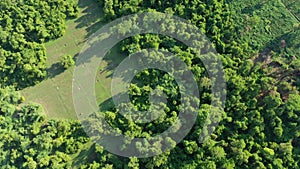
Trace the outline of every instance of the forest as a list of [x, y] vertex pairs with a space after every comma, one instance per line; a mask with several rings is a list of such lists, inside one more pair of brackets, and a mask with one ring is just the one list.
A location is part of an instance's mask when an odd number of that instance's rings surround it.
[[78, 10], [77, 2], [72, 0], [70, 1], [55, 0], [47, 2], [43, 1], [22, 1], [24, 0], [18, 1], [5, 0], [0, 2], [0, 7], [1, 11], [0, 15], [1, 21], [0, 38], [1, 42], [0, 49], [1, 65], [0, 63], [1, 73], [1, 84], [14, 86], [18, 89], [33, 85], [44, 79], [46, 76], [46, 50], [43, 42], [60, 37], [65, 33], [65, 18], [76, 17]]
[[[145, 158], [129, 157], [122, 157], [109, 152], [103, 146], [92, 141], [78, 120], [50, 119], [45, 116], [43, 107], [36, 103], [28, 103], [25, 97], [20, 94], [20, 90], [40, 83], [47, 78], [47, 54], [45, 43], [59, 38], [65, 35], [67, 21], [78, 17], [80, 8], [77, 0], [33, 0], [25, 1], [1, 0], [0, 5], [0, 123], [0, 168], [87, 168], [91, 169], [102, 168], [123, 168], [132, 169], [145, 168], [149, 169], [160, 168], [172, 169], [177, 168], [197, 169], [238, 168], [244, 169], [261, 168], [271, 169], [300, 168], [300, 49], [300, 22], [295, 19], [295, 23], [286, 23], [291, 26], [280, 30], [276, 29], [282, 26], [270, 21], [271, 17], [261, 11], [273, 11], [268, 8], [293, 6], [284, 14], [289, 15], [297, 9], [297, 2], [260, 1], [255, 0], [246, 6], [247, 1], [215, 0], [176, 0], [172, 1], [152, 0], [97, 0], [97, 4], [101, 7], [103, 14], [102, 22], [107, 23], [126, 15], [144, 12], [161, 12], [184, 18], [197, 27], [209, 38], [222, 60], [227, 88], [225, 107], [219, 124], [209, 139], [202, 143], [198, 139], [203, 129], [204, 120], [209, 116], [210, 103], [213, 98], [211, 85], [214, 79], [209, 79], [206, 69], [193, 51], [188, 47], [172, 38], [156, 34], [143, 34], [130, 37], [120, 42], [118, 51], [127, 56], [147, 48], [162, 49], [175, 54], [180, 57], [195, 76], [199, 90], [199, 97], [188, 102], [200, 102], [199, 110], [195, 124], [184, 139], [173, 148], [157, 156]], [[112, 127], [130, 138], [139, 137], [147, 138], [157, 133], [161, 133], [173, 124], [178, 115], [180, 103], [179, 85], [167, 74], [155, 68], [139, 72], [131, 83], [129, 92], [131, 101], [137, 110], [147, 110], [149, 106], [148, 98], [150, 89], [159, 88], [167, 97], [167, 102], [162, 104], [163, 112], [158, 119], [149, 123], [138, 123], [123, 117], [115, 106], [109, 103], [101, 103], [98, 114], [104, 117]], [[64, 69], [72, 69], [75, 65], [71, 55], [65, 55], [61, 61]], [[148, 153], [146, 149], [151, 147], [150, 142], [143, 145], [135, 145], [139, 151]], [[174, 144], [174, 140], [169, 140], [169, 144]], [[299, 15], [297, 11], [291, 17]], [[126, 144], [122, 148], [126, 151]]]

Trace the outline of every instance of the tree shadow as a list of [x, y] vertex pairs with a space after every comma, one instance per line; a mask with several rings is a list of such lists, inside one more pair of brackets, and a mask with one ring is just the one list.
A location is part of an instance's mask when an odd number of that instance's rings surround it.
[[75, 21], [77, 24], [76, 28], [81, 28], [86, 27], [87, 34], [86, 37], [87, 38], [97, 31], [99, 29], [104, 25], [103, 18], [104, 15], [101, 3], [96, 1], [97, 0], [79, 0], [79, 8], [83, 9], [82, 13], [84, 14]]
[[112, 97], [104, 101], [100, 104], [99, 105], [99, 111], [101, 112], [112, 111], [115, 107]]
[[50, 78], [54, 78], [58, 75], [64, 72], [65, 69], [63, 67], [59, 62], [52, 64], [50, 68], [47, 68], [47, 77]]
[[[114, 71], [125, 58], [126, 58], [125, 53], [123, 53], [118, 49], [122, 48], [120, 46], [120, 44], [118, 44], [115, 46], [107, 52], [106, 56], [103, 57], [103, 59], [107, 64], [107, 66], [99, 73], [105, 73], [106, 71], [106, 78], [112, 78], [113, 74], [113, 69]], [[108, 73], [109, 72], [111, 73]]]
[[95, 160], [96, 160], [97, 155], [95, 153], [95, 145], [93, 142], [92, 146], [91, 146], [87, 149], [82, 149], [77, 157], [74, 158], [73, 162], [73, 166], [78, 166], [83, 163], [90, 163], [94, 161]]
[[80, 53], [76, 53], [73, 58], [75, 62], [78, 58], [79, 54]]
[[[82, 8], [81, 15], [81, 16], [75, 20], [77, 30], [78, 29], [85, 29], [86, 33], [85, 38], [87, 39], [93, 34], [99, 30], [105, 23], [103, 17], [104, 19], [104, 13], [102, 7], [102, 3], [97, 1], [98, 0], [79, 0], [79, 4], [78, 5], [81, 10]], [[84, 58], [80, 57], [77, 61], [78, 55], [79, 54], [77, 54], [74, 59], [78, 62], [76, 62], [76, 66], [78, 66], [82, 64], [90, 62], [90, 58], [95, 55], [99, 52], [98, 48], [93, 49], [95, 50], [89, 50], [80, 54], [84, 56]]]

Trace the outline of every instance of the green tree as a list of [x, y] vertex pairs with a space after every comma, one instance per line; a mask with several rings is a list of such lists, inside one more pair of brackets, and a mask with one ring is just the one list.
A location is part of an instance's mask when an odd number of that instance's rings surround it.
[[64, 55], [63, 57], [62, 55], [60, 62], [62, 66], [66, 69], [67, 69], [75, 65], [75, 62], [71, 55]]

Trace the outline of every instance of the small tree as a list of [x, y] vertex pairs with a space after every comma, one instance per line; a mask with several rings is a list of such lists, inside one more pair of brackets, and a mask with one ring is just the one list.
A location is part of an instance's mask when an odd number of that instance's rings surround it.
[[61, 62], [61, 64], [65, 69], [69, 69], [68, 68], [75, 65], [75, 62], [71, 55], [64, 55], [61, 59], [60, 64]]

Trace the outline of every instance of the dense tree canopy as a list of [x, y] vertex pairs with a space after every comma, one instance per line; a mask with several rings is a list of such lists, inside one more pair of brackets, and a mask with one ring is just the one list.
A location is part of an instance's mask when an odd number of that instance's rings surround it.
[[[103, 151], [94, 151], [100, 157], [94, 160], [92, 164], [82, 166], [87, 167], [111, 165], [115, 168], [298, 168], [300, 159], [299, 152], [299, 110], [298, 101], [300, 96], [298, 86], [299, 82], [298, 73], [298, 57], [295, 50], [289, 48], [279, 51], [275, 47], [274, 52], [270, 52], [256, 56], [252, 55], [258, 52], [248, 48], [248, 42], [237, 38], [234, 25], [228, 5], [225, 1], [177, 1], [173, 2], [165, 1], [119, 1], [105, 0], [103, 6], [107, 21], [126, 15], [142, 11], [157, 11], [171, 13], [189, 20], [203, 31], [214, 44], [223, 61], [227, 80], [227, 98], [225, 111], [223, 119], [210, 139], [202, 145], [197, 140], [202, 129], [203, 121], [209, 113], [210, 89], [210, 80], [205, 75], [205, 70], [192, 51], [173, 39], [159, 35], [150, 34], [134, 36], [123, 41], [121, 47], [122, 51], [130, 54], [148, 48], [162, 49], [171, 51], [181, 57], [191, 69], [199, 82], [201, 107], [198, 116], [197, 122], [186, 138], [173, 149], [161, 155], [151, 158], [139, 159], [135, 158], [125, 159], [121, 157], [111, 156]], [[159, 133], [165, 130], [163, 124], [172, 124], [167, 120], [176, 117], [177, 110], [173, 108], [173, 104], [168, 104], [162, 120], [143, 125], [125, 120], [114, 107], [103, 113], [112, 126], [121, 130], [125, 135], [139, 137], [147, 137], [151, 133]], [[137, 108], [147, 108], [148, 89], [162, 85], [154, 81], [160, 77], [169, 79], [157, 70], [147, 70], [136, 76], [136, 81], [130, 86], [131, 100]], [[170, 81], [160, 80], [170, 85], [163, 85], [164, 93], [176, 93], [176, 85]], [[118, 158], [118, 162], [109, 160], [102, 161], [103, 156]], [[253, 17], [253, 24], [260, 21], [258, 17]], [[292, 54], [292, 58], [281, 58]], [[296, 44], [290, 41], [291, 46]], [[298, 34], [294, 32], [289, 34]]]
[[36, 84], [46, 76], [46, 51], [43, 42], [60, 37], [65, 33], [65, 19], [71, 17], [76, 17], [78, 12], [77, 0], [70, 0], [66, 1], [60, 0], [43, 1], [39, 0], [25, 1], [17, 1], [5, 0], [0, 2], [0, 68], [1, 71], [0, 76], [0, 80], [1, 84], [9, 85], [13, 85], [18, 88], [22, 88]]
[[[252, 41], [238, 38], [237, 23], [233, 20], [235, 13], [229, 9], [228, 2], [212, 0], [176, 0], [172, 1], [160, 0], [98, 0], [103, 9], [105, 20], [109, 22], [116, 18], [129, 14], [145, 11], [158, 11], [176, 15], [185, 18], [202, 30], [209, 38], [220, 55], [223, 62], [227, 85], [227, 98], [221, 122], [208, 140], [201, 144], [198, 139], [201, 132], [207, 130], [203, 125], [210, 109], [212, 79], [207, 76], [207, 72], [197, 55], [191, 49], [172, 38], [154, 34], [143, 34], [128, 38], [120, 43], [120, 51], [127, 54], [131, 54], [148, 48], [161, 49], [174, 53], [182, 59], [194, 74], [198, 84], [200, 98], [194, 98], [189, 102], [200, 102], [200, 108], [195, 125], [186, 137], [177, 146], [171, 138], [168, 143], [176, 147], [157, 156], [146, 158], [127, 158], [118, 156], [108, 152], [99, 144], [90, 143], [78, 121], [64, 120], [49, 120], [44, 117], [42, 107], [35, 104], [24, 104], [24, 99], [14, 88], [18, 89], [33, 85], [43, 79], [46, 75], [45, 69], [46, 57], [44, 42], [63, 36], [65, 29], [65, 19], [77, 16], [78, 8], [77, 2], [72, 0], [55, 0], [45, 1], [37, 0], [21, 1], [2, 0], [0, 4], [0, 125], [0, 166], [4, 168], [124, 168], [132, 169], [143, 168], [186, 168], [190, 169], [207, 168], [213, 169], [220, 168], [239, 168], [243, 169], [262, 168], [300, 168], [300, 162], [300, 80], [299, 76], [300, 66], [298, 45], [299, 27], [295, 26], [290, 32], [275, 39], [267, 45], [273, 47], [260, 52], [248, 47]], [[149, 123], [138, 123], [119, 114], [119, 110], [112, 104], [100, 105], [101, 115], [105, 117], [109, 124], [130, 138], [137, 137], [149, 137], [166, 130], [177, 119], [180, 103], [179, 87], [174, 79], [165, 72], [154, 69], [148, 69], [136, 75], [129, 88], [130, 99], [137, 110], [147, 110], [149, 106], [149, 95], [153, 89], [158, 89], [162, 92], [158, 95], [167, 97], [167, 101], [154, 108], [164, 110], [159, 118]], [[258, 26], [262, 19], [255, 15], [247, 19], [250, 25]], [[74, 63], [71, 56], [65, 56], [61, 63], [68, 67]], [[147, 151], [152, 145], [147, 143], [135, 145], [141, 151]], [[80, 153], [85, 158], [80, 158], [79, 162], [75, 160], [76, 153]], [[265, 26], [266, 32], [271, 28]], [[90, 148], [86, 145], [93, 144]]]
[[0, 144], [0, 166], [3, 168], [28, 168], [32, 169], [37, 168], [70, 168], [72, 163], [70, 155], [77, 153], [88, 140], [79, 122], [75, 121], [62, 121], [46, 120], [43, 114], [43, 111], [41, 106], [34, 104], [20, 105], [24, 99], [20, 94], [10, 87], [0, 88], [0, 108], [1, 106], [0, 115], [1, 120], [0, 123], [0, 137], [2, 138]]

